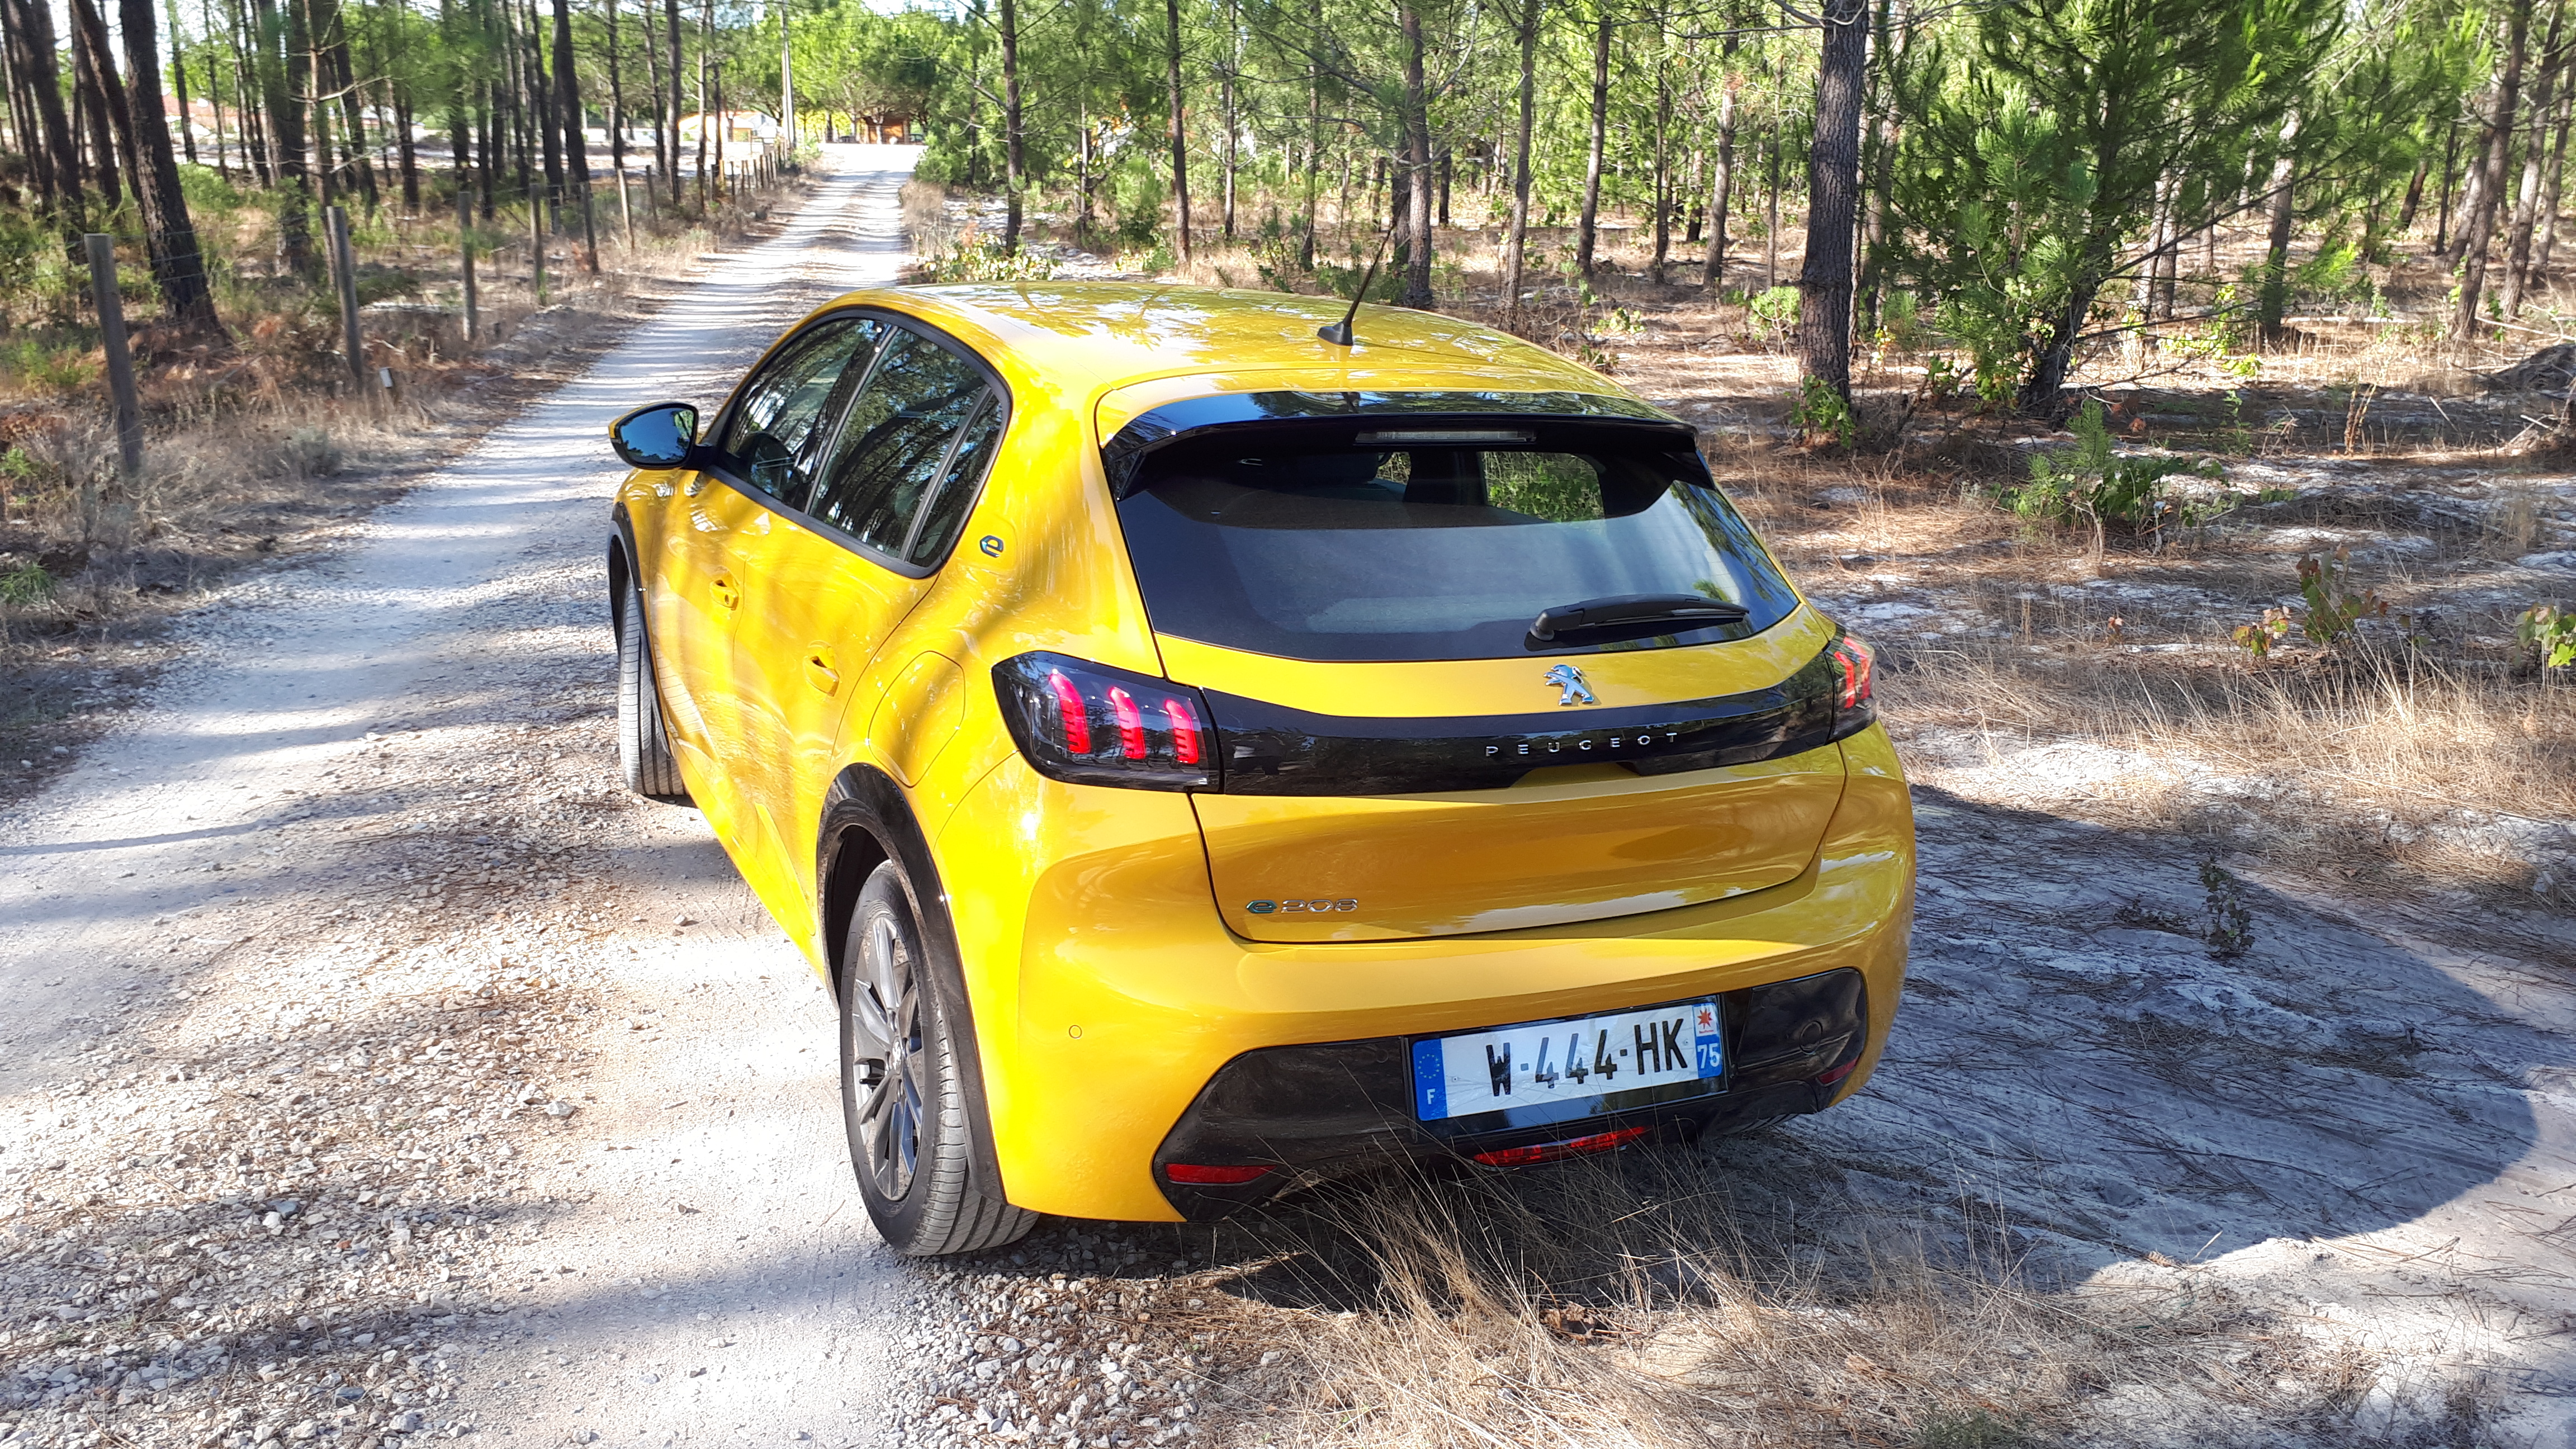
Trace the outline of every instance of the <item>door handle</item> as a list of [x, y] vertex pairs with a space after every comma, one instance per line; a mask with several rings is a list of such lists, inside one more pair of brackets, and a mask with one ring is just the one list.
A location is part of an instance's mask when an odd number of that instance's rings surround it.
[[809, 651], [803, 663], [805, 678], [811, 686], [828, 696], [836, 693], [839, 677], [833, 666], [833, 656], [828, 648], [818, 646]]
[[738, 607], [740, 600], [739, 590], [729, 577], [720, 574], [711, 582], [711, 591], [719, 605], [728, 610]]

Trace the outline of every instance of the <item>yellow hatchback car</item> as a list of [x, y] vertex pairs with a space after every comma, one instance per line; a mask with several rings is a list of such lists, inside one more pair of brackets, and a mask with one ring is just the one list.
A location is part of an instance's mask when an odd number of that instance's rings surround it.
[[1342, 309], [1320, 299], [1112, 283], [901, 288], [848, 295], [794, 327], [705, 422], [685, 403], [638, 409], [612, 429], [631, 474], [617, 493], [609, 554], [625, 778], [643, 795], [696, 802], [750, 884], [837, 997], [848, 1142], [866, 1207], [889, 1244], [917, 1255], [981, 1250], [1016, 1239], [1041, 1215], [1200, 1221], [1259, 1202], [1293, 1184], [1408, 1155], [1503, 1167], [1816, 1112], [1860, 1087], [1896, 1012], [1910, 929], [1915, 858], [1908, 790], [1872, 704], [1872, 653], [1805, 602], [1711, 480], [1688, 426], [1587, 370], [1505, 335], [1433, 314], [1362, 308], [1351, 346], [1318, 334]]

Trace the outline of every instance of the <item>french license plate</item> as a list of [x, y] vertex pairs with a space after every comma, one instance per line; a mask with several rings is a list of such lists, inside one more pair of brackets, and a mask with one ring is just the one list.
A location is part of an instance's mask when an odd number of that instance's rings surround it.
[[1529, 1023], [1417, 1040], [1413, 1045], [1417, 1117], [1427, 1121], [1586, 1100], [1647, 1087], [1722, 1077], [1721, 1015], [1715, 1000], [1698, 1000], [1612, 1014]]

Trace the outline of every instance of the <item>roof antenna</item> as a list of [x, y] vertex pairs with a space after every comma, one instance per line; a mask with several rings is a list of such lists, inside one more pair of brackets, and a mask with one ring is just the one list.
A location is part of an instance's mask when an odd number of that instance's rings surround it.
[[1353, 321], [1378, 268], [1384, 257], [1387, 246], [1394, 233], [1391, 226], [1382, 234], [1380, 247], [1369, 265], [1345, 315], [1339, 322], [1317, 329], [1317, 336], [1323, 341], [1346, 348], [1354, 346]]

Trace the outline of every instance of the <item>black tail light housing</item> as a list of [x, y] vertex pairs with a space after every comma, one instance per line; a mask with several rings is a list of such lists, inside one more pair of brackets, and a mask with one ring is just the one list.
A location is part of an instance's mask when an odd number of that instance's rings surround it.
[[1833, 739], [1838, 741], [1864, 730], [1877, 719], [1874, 700], [1875, 650], [1857, 636], [1839, 630], [1823, 656], [1830, 668], [1834, 710]]
[[1197, 690], [1162, 679], [1043, 652], [1019, 655], [994, 667], [994, 677], [1004, 719], [1021, 753], [1042, 776], [1065, 782], [1167, 790], [1213, 790], [1219, 779], [1215, 730], [1207, 701]]

